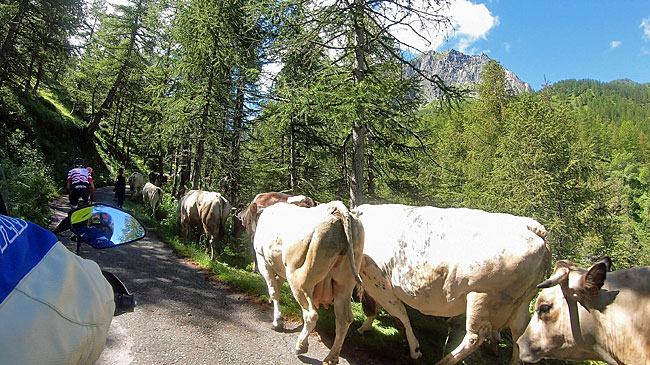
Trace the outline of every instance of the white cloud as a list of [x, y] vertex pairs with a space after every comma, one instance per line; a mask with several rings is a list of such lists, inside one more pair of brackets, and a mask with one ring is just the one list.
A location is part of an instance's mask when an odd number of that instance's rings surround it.
[[[411, 16], [406, 18], [405, 22], [409, 22], [412, 28], [404, 26], [395, 26], [390, 28], [390, 32], [400, 41], [422, 51], [436, 49], [442, 45], [446, 40], [455, 43], [455, 47], [460, 51], [467, 51], [478, 39], [485, 39], [488, 31], [499, 24], [499, 18], [492, 15], [484, 4], [475, 4], [468, 0], [457, 0], [448, 7], [433, 9], [427, 9], [425, 0], [419, 0], [413, 7], [420, 9], [425, 9], [450, 19], [451, 27], [447, 29], [440, 29], [435, 22], [425, 23], [420, 23], [416, 17]], [[395, 9], [390, 9], [394, 14]]]
[[507, 53], [510, 53], [511, 47], [511, 45], [507, 42], [503, 42], [503, 44], [504, 48]]
[[623, 43], [620, 41], [611, 41], [610, 44], [610, 49], [614, 49], [620, 46]]
[[466, 0], [461, 0], [453, 3], [450, 10], [450, 14], [455, 30], [451, 34], [458, 39], [459, 44], [462, 44], [464, 47], [461, 51], [480, 39], [486, 39], [486, 35], [490, 29], [499, 24], [498, 17], [493, 16], [484, 4], [474, 4]]
[[641, 28], [643, 29], [643, 38], [644, 38], [649, 41], [650, 41], [650, 17], [643, 19], [641, 24], [640, 27]]

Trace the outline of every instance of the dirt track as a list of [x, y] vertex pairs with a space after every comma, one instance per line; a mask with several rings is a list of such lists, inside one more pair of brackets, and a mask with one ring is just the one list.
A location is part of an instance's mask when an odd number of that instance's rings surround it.
[[[315, 333], [310, 336], [310, 347], [306, 356], [295, 357], [294, 348], [301, 325], [297, 323], [285, 323], [285, 327], [294, 329], [281, 333], [271, 330], [272, 313], [269, 306], [248, 301], [245, 296], [227, 287], [207, 280], [200, 267], [176, 255], [151, 232], [145, 239], [128, 245], [106, 250], [97, 250], [84, 244], [80, 255], [98, 262], [101, 267], [116, 274], [136, 296], [137, 306], [134, 312], [123, 314], [113, 319], [106, 348], [97, 364], [319, 364], [329, 350]], [[344, 349], [340, 360], [340, 364], [382, 364], [344, 343]], [[62, 197], [51, 204], [54, 224], [58, 223], [68, 211], [68, 198]], [[113, 204], [111, 187], [97, 189], [96, 201]], [[71, 233], [65, 232], [58, 237], [73, 252], [76, 246], [69, 239]]]

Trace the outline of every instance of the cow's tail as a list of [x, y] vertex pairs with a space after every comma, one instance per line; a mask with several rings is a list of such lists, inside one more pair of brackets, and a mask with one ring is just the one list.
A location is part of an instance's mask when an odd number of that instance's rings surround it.
[[377, 303], [374, 298], [369, 295], [363, 288], [364, 287], [359, 286], [358, 292], [361, 299], [361, 302], [364, 313], [367, 317], [376, 316], [378, 313], [378, 307]]
[[218, 239], [221, 240], [225, 237], [226, 225], [226, 220], [230, 211], [230, 205], [228, 201], [220, 194], [218, 194], [219, 207], [218, 211], [220, 215], [218, 218], [220, 223], [220, 228], [219, 232]]
[[347, 247], [349, 260], [351, 267], [352, 271], [359, 286], [363, 285], [362, 284], [362, 280], [358, 273], [355, 263], [353, 241], [354, 243], [354, 235], [352, 223], [352, 217], [348, 209], [341, 203], [336, 206], [330, 208], [330, 213], [340, 220], [343, 226], [345, 233], [347, 241]]
[[548, 238], [548, 232], [544, 226], [540, 223], [534, 220], [527, 226], [530, 231], [534, 233], [544, 241], [545, 245], [544, 256], [545, 274], [546, 276], [550, 275], [551, 271], [551, 263], [552, 259], [551, 252], [551, 247], [550, 242]]
[[158, 187], [157, 186], [157, 191], [159, 195], [159, 204], [162, 205], [163, 203], [163, 192], [162, 188]]
[[177, 225], [180, 230], [181, 227], [181, 222], [182, 206], [183, 200], [181, 197], [178, 202], [177, 213]]

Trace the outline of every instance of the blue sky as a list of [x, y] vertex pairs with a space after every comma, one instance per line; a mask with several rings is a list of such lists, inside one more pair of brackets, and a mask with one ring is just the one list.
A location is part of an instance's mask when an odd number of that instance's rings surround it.
[[448, 32], [446, 40], [433, 41], [429, 48], [438, 51], [454, 48], [467, 54], [485, 54], [499, 62], [537, 90], [541, 88], [545, 77], [550, 84], [567, 79], [592, 79], [606, 82], [617, 79], [627, 78], [640, 83], [650, 83], [650, 0], [621, 0], [613, 1], [591, 0], [547, 0], [507, 0], [478, 1], [460, 0], [451, 8], [451, 14], [454, 19], [455, 31]]

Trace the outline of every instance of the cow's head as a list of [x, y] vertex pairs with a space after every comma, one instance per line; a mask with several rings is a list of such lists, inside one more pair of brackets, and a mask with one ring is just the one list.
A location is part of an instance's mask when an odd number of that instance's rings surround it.
[[234, 208], [233, 217], [233, 225], [232, 234], [235, 238], [240, 236], [246, 229], [246, 223], [248, 209]]
[[589, 311], [589, 303], [599, 295], [605, 280], [607, 272], [611, 266], [611, 260], [605, 256], [588, 270], [577, 267], [569, 261], [561, 260], [557, 262], [552, 276], [547, 280], [539, 284], [537, 288], [542, 288], [535, 305], [535, 312], [524, 333], [517, 342], [520, 352], [520, 359], [525, 362], [536, 362], [544, 358], [571, 360], [581, 360], [590, 359], [589, 343], [594, 340], [590, 333], [593, 326], [593, 320]]

